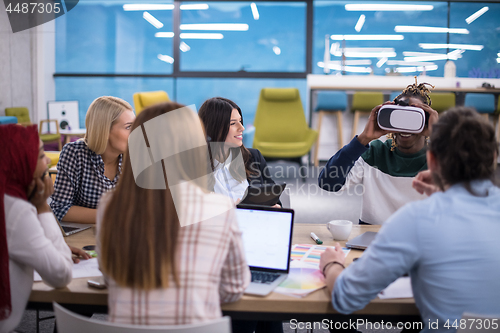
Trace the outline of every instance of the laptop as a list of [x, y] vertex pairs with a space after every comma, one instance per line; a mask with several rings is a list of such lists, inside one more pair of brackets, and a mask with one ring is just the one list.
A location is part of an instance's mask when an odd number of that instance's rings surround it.
[[351, 248], [365, 250], [370, 244], [374, 239], [377, 234], [377, 232], [372, 232], [368, 231], [346, 242], [346, 247]]
[[286, 279], [288, 275], [290, 267], [290, 258], [292, 243], [294, 212], [292, 209], [281, 209], [262, 206], [243, 206], [237, 208], [236, 212], [238, 222], [242, 235], [246, 257], [252, 276], [251, 282], [245, 291], [246, 294], [263, 296], [267, 295]]
[[65, 222], [61, 222], [56, 218], [55, 218], [59, 225], [64, 237], [66, 237], [81, 231], [91, 228], [93, 226], [90, 224], [71, 223]]

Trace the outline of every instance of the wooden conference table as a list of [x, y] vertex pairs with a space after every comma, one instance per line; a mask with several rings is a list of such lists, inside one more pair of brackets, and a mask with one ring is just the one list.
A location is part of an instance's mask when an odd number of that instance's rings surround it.
[[[276, 293], [272, 293], [265, 297], [261, 297], [244, 295], [239, 301], [222, 305], [223, 312], [235, 319], [282, 320], [293, 319], [308, 321], [321, 320], [325, 318], [333, 319], [341, 316], [333, 309], [328, 291], [324, 288], [316, 291], [303, 298], [296, 298]], [[88, 287], [87, 282], [88, 278], [79, 278], [72, 281], [66, 288], [54, 289], [41, 282], [34, 282], [29, 304], [30, 308], [46, 309], [50, 308], [53, 301], [63, 304], [74, 311], [85, 314], [96, 312], [107, 312], [107, 290], [100, 290]], [[373, 300], [363, 309], [354, 313], [351, 317], [376, 319], [379, 315], [386, 319], [390, 316], [398, 320], [415, 320], [420, 315], [413, 298], [385, 300], [377, 299]], [[314, 232], [323, 241], [325, 246], [333, 246], [335, 242], [324, 224], [294, 224], [293, 244], [315, 244], [310, 237], [310, 232]], [[67, 243], [76, 247], [95, 244], [95, 227], [65, 238]], [[378, 231], [381, 226], [364, 226], [354, 225], [349, 239], [353, 238], [366, 231]], [[353, 259], [362, 255], [363, 251], [352, 249], [346, 259], [346, 265], [352, 263]], [[345, 246], [345, 241], [339, 243]]]

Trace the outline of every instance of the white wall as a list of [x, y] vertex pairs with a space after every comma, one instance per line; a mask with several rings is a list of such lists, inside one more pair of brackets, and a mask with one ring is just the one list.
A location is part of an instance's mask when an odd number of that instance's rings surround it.
[[18, 32], [13, 34], [3, 1], [0, 5], [0, 116], [5, 114], [5, 108], [9, 107], [24, 106], [30, 110], [30, 116], [33, 123], [38, 123], [40, 119], [47, 118], [46, 104], [47, 100], [55, 100], [55, 90], [54, 81], [52, 76], [55, 71], [55, 25], [53, 20], [41, 26]]

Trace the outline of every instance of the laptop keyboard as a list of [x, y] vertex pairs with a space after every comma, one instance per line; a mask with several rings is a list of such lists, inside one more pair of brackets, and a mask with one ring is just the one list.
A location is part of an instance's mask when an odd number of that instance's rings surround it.
[[251, 271], [251, 282], [257, 283], [270, 284], [276, 280], [281, 274], [277, 273], [272, 273], [256, 271]]

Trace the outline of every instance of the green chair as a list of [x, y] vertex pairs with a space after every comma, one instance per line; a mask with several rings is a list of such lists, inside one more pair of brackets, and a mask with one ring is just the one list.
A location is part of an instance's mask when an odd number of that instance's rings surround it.
[[357, 133], [357, 128], [360, 116], [362, 115], [369, 116], [371, 111], [375, 106], [380, 105], [384, 103], [384, 96], [382, 92], [364, 92], [360, 91], [354, 93], [353, 96], [351, 109], [354, 113], [353, 125], [352, 132], [352, 138], [354, 138]]
[[159, 103], [166, 102], [170, 101], [168, 94], [164, 91], [154, 91], [150, 92], [140, 92], [133, 95], [134, 106], [136, 115], [137, 115], [145, 108]]
[[[41, 120], [39, 127], [39, 135], [44, 144], [47, 143], [58, 143], [59, 152], [62, 148], [61, 135], [59, 129], [59, 124], [58, 120], [54, 119], [49, 119], [45, 120]], [[29, 113], [28, 109], [24, 107], [15, 107], [11, 108], [6, 108], [5, 111], [6, 116], [13, 116], [17, 118], [20, 125], [26, 126], [32, 124]], [[43, 127], [43, 123], [49, 123], [51, 122], [55, 122], [56, 133], [50, 133], [41, 134]]]
[[431, 98], [431, 107], [439, 113], [443, 112], [449, 109], [450, 108], [455, 107], [456, 103], [456, 97], [454, 93], [443, 93], [435, 92], [437, 93], [432, 93], [428, 96]]
[[297, 88], [265, 88], [261, 90], [254, 122], [255, 132], [253, 147], [259, 150], [264, 157], [274, 159], [285, 159], [292, 160], [301, 164], [301, 157], [305, 155], [310, 151], [318, 136], [318, 132], [310, 128], [307, 123], [299, 92]]

